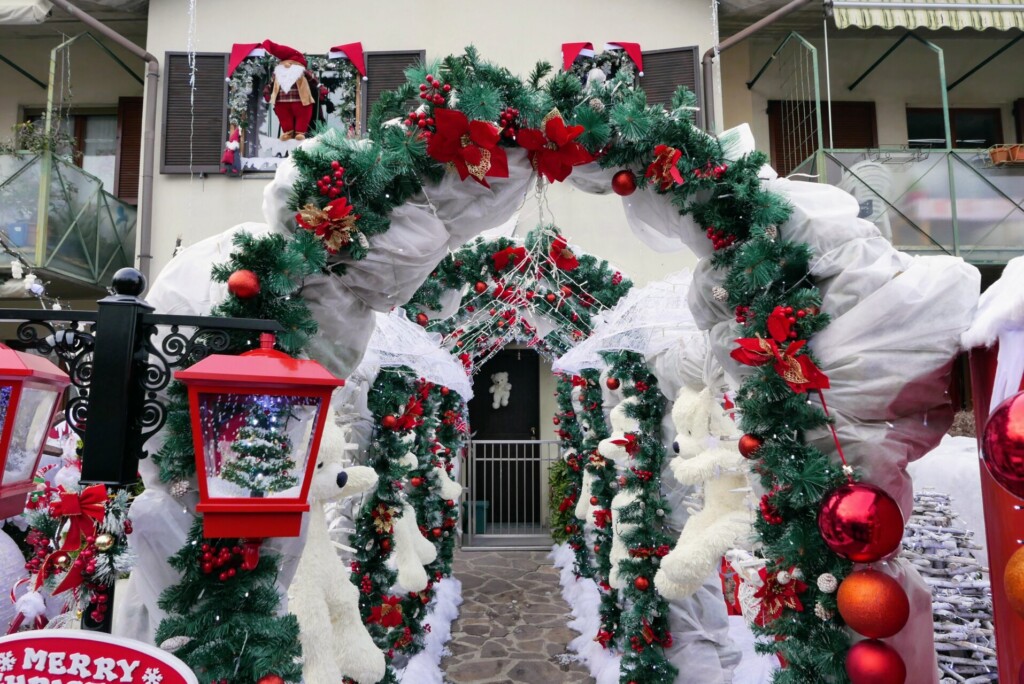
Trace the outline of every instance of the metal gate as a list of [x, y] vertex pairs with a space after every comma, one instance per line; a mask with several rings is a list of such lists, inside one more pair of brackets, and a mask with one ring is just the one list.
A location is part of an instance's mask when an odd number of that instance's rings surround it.
[[548, 474], [550, 465], [560, 457], [558, 441], [553, 440], [473, 440], [468, 445], [466, 463], [461, 479], [465, 489], [463, 525], [463, 548], [468, 550], [529, 549], [547, 550], [551, 545], [548, 508]]

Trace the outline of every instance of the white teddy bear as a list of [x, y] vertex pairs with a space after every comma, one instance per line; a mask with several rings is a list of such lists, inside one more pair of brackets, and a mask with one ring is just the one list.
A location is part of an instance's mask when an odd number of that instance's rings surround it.
[[491, 375], [492, 386], [488, 390], [493, 396], [492, 408], [495, 409], [508, 406], [511, 389], [511, 384], [509, 381], [507, 372], [496, 372]]
[[364, 684], [374, 684], [384, 678], [386, 671], [385, 655], [378, 649], [361, 620], [358, 589], [350, 582], [348, 569], [336, 552], [330, 537], [324, 509], [326, 504], [373, 489], [379, 479], [374, 469], [364, 466], [344, 467], [344, 454], [350, 447], [347, 431], [336, 425], [333, 414], [328, 417], [309, 494], [310, 509], [306, 540], [294, 578], [289, 588], [289, 610], [298, 619], [303, 656], [303, 677], [306, 682], [341, 682], [344, 676]]
[[[598, 446], [598, 452], [606, 459], [613, 459], [617, 470], [626, 471], [633, 463], [633, 459], [627, 450], [628, 436], [640, 430], [639, 422], [627, 415], [627, 411], [638, 403], [638, 399], [634, 397], [624, 400], [612, 409], [610, 415], [611, 435], [606, 439], [601, 441]], [[634, 491], [620, 490], [614, 497], [611, 504], [612, 544], [610, 552], [611, 569], [609, 576], [609, 584], [616, 589], [625, 589], [625, 583], [620, 576], [621, 561], [629, 557], [629, 550], [621, 537], [635, 530], [636, 524], [625, 525], [620, 521], [621, 511], [639, 499], [639, 494]]]
[[718, 566], [724, 553], [745, 541], [751, 535], [751, 518], [746, 499], [750, 488], [745, 473], [745, 461], [739, 452], [736, 441], [741, 433], [707, 388], [699, 391], [683, 386], [671, 411], [677, 431], [678, 456], [671, 460], [670, 467], [675, 478], [683, 484], [704, 486], [704, 508], [687, 521], [676, 545], [663, 560], [655, 578], [655, 586], [662, 595], [670, 599], [680, 599], [693, 595]]

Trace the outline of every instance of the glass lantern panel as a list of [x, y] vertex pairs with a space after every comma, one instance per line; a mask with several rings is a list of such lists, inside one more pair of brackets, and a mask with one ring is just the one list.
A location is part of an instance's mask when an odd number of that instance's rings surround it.
[[200, 395], [199, 407], [208, 493], [211, 498], [299, 498], [321, 402], [319, 398], [278, 395], [263, 395], [220, 393]]
[[[17, 407], [3, 475], [3, 485], [30, 479], [36, 459], [50, 428], [49, 422], [60, 394], [57, 390], [31, 387], [23, 387], [20, 400]], [[0, 392], [0, 408], [6, 417], [11, 388], [5, 385]]]

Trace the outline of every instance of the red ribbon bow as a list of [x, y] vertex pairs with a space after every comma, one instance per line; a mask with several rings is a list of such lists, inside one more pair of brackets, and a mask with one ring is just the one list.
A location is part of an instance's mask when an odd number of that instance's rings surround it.
[[741, 338], [736, 340], [738, 348], [733, 350], [730, 355], [733, 359], [745, 365], [758, 366], [774, 363], [774, 369], [787, 383], [794, 393], [804, 393], [810, 390], [829, 389], [829, 378], [819, 370], [810, 357], [799, 352], [806, 344], [806, 340], [798, 340], [790, 342], [783, 351], [779, 345], [792, 339], [793, 323], [779, 307], [768, 317], [767, 328], [770, 336], [767, 340], [759, 335], [752, 338]]
[[50, 510], [53, 517], [68, 517], [69, 528], [64, 542], [59, 550], [61, 552], [75, 551], [81, 548], [83, 539], [95, 535], [96, 524], [104, 519], [107, 494], [104, 484], [98, 484], [87, 487], [80, 493], [69, 491], [62, 487], [59, 488], [59, 499], [51, 503]]
[[677, 166], [682, 154], [681, 150], [661, 144], [655, 147], [655, 159], [648, 167], [645, 176], [658, 184], [660, 191], [666, 191], [675, 184], [680, 185], [685, 182]]

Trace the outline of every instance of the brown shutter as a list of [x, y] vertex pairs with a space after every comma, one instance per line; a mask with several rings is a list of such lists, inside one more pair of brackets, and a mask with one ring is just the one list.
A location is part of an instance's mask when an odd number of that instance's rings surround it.
[[120, 97], [118, 107], [117, 150], [114, 194], [121, 200], [132, 203], [137, 203], [140, 174], [143, 110], [143, 97]]
[[684, 48], [648, 51], [643, 52], [644, 77], [639, 80], [639, 85], [646, 92], [648, 104], [656, 104], [669, 105], [676, 90], [682, 85], [688, 87], [697, 97], [697, 103], [699, 107], [702, 100], [698, 69], [698, 48], [693, 46]]
[[187, 173], [218, 172], [224, 143], [227, 133], [227, 83], [225, 76], [228, 56], [223, 53], [196, 53], [196, 77], [194, 94], [190, 85], [190, 71], [187, 53], [165, 53], [164, 108], [161, 173]]
[[409, 67], [425, 60], [425, 50], [412, 50], [410, 51], [395, 51], [365, 52], [364, 57], [368, 81], [362, 84], [361, 120], [362, 124], [362, 133], [366, 131], [369, 114], [382, 93], [395, 89], [406, 82], [404, 71]]
[[[817, 119], [814, 102], [769, 100], [768, 106], [771, 164], [780, 175], [786, 176], [817, 151]], [[831, 146], [829, 142], [829, 108], [823, 104], [822, 111], [822, 139], [825, 147], [833, 149], [865, 149], [878, 147], [875, 102], [841, 102], [833, 101], [830, 106], [833, 119]]]

